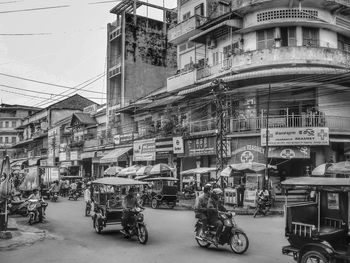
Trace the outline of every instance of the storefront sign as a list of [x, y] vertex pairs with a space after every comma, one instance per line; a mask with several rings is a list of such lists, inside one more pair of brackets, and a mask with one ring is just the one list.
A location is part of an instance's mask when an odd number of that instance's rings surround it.
[[310, 157], [310, 147], [304, 146], [299, 146], [301, 147], [296, 146], [293, 146], [289, 147], [269, 147], [268, 157], [271, 158], [293, 159], [309, 159]]
[[[269, 146], [297, 145], [329, 145], [329, 129], [324, 127], [312, 127], [310, 128], [269, 128]], [[261, 129], [261, 146], [266, 146], [266, 129]]]
[[186, 153], [188, 153], [188, 156], [196, 156], [211, 155], [215, 155], [216, 151], [215, 150], [215, 137], [209, 137], [205, 138], [191, 139], [186, 141], [185, 144]]
[[265, 154], [265, 149], [262, 147], [257, 145], [249, 144], [242, 146], [240, 146], [244, 143], [258, 143], [255, 141], [251, 141], [244, 139], [245, 140], [241, 140], [237, 141], [237, 140], [233, 141], [234, 146], [238, 146], [239, 148], [233, 150], [232, 153], [232, 157], [229, 161], [229, 163], [243, 163], [256, 162], [260, 163], [264, 161], [265, 159], [264, 152]]
[[154, 138], [152, 139], [144, 140], [134, 141], [133, 148], [133, 160], [136, 161], [154, 161], [156, 158], [156, 143]]
[[137, 138], [138, 138], [138, 134], [136, 133], [127, 133], [129, 134], [115, 135], [113, 136], [114, 144], [119, 145], [117, 144], [121, 144], [129, 142]]
[[96, 113], [97, 111], [97, 105], [95, 104], [93, 104], [89, 106], [84, 108], [83, 111], [84, 113], [88, 113], [92, 115]]
[[179, 154], [184, 153], [184, 147], [183, 138], [181, 137], [173, 137], [173, 150], [174, 154]]

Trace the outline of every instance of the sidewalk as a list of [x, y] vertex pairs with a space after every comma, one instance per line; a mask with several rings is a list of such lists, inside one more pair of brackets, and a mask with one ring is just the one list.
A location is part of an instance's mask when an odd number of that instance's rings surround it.
[[0, 251], [11, 250], [21, 246], [25, 246], [33, 244], [38, 241], [43, 240], [49, 236], [45, 230], [41, 230], [31, 226], [23, 224], [23, 217], [8, 217], [8, 232], [12, 233], [12, 238], [8, 239], [0, 239]]
[[[236, 207], [229, 205], [225, 205], [225, 207], [227, 210], [235, 212], [238, 215], [253, 215], [255, 210], [254, 208]], [[194, 205], [195, 199], [190, 199], [186, 200], [184, 199], [180, 199], [177, 205], [178, 206], [187, 209], [192, 210], [194, 209]], [[272, 215], [283, 215], [284, 211], [283, 212], [283, 207], [272, 207], [270, 210], [269, 214]]]

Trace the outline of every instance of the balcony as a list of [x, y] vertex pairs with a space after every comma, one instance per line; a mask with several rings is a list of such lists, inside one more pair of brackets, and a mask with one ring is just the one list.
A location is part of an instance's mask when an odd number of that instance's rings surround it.
[[178, 45], [178, 44], [188, 40], [188, 38], [189, 38], [202, 31], [201, 30], [197, 28], [199, 27], [205, 23], [207, 19], [203, 17], [196, 15], [195, 15], [184, 21], [178, 24], [174, 27], [169, 30], [168, 37], [168, 41], [173, 44]]
[[[327, 116], [321, 115], [305, 116], [307, 115], [293, 115], [289, 116], [285, 115], [278, 116], [269, 116], [269, 128], [276, 128], [281, 127], [285, 128], [312, 127], [327, 127], [330, 129], [330, 133], [335, 134], [344, 132], [348, 132], [350, 129], [350, 117]], [[227, 127], [229, 127], [229, 133], [260, 133], [260, 129], [266, 128], [267, 124], [266, 116], [261, 117], [255, 117], [243, 119], [227, 118]]]
[[216, 119], [214, 118], [210, 119], [203, 120], [190, 122], [189, 121], [188, 127], [189, 125], [189, 133], [192, 135], [199, 135], [211, 133], [215, 133], [217, 132]]
[[216, 65], [210, 66], [197, 70], [197, 75], [196, 77], [197, 81], [203, 81], [233, 72], [258, 68], [270, 67], [272, 66], [277, 67], [285, 65], [291, 65], [295, 66], [302, 65], [310, 65], [336, 67], [348, 67], [348, 63], [350, 55], [349, 53], [341, 50], [328, 48], [318, 47], [319, 48], [299, 46], [301, 47], [284, 47], [251, 51], [239, 54], [238, 50], [236, 54]]
[[109, 41], [112, 41], [117, 38], [121, 35], [121, 28], [120, 26], [114, 29], [114, 30], [109, 33]]
[[119, 74], [121, 74], [121, 65], [119, 64], [113, 67], [108, 70], [108, 77], [111, 78], [112, 78], [118, 75]]
[[180, 89], [185, 87], [191, 85], [195, 84], [196, 81], [197, 71], [196, 69], [192, 69], [192, 70], [181, 72], [180, 73], [168, 78], [167, 81], [167, 90], [168, 92]]

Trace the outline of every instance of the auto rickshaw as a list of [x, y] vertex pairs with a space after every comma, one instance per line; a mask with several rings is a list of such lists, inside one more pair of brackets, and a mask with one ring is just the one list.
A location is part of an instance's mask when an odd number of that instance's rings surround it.
[[[147, 195], [148, 199], [149, 202], [150, 200], [151, 207], [154, 209], [158, 208], [160, 205], [164, 204], [168, 206], [169, 208], [173, 208], [176, 206], [176, 202], [178, 202], [177, 193], [177, 186], [174, 184], [179, 180], [173, 177], [155, 177], [153, 178], [148, 178], [143, 180], [148, 183], [149, 183], [150, 187], [150, 189]], [[145, 200], [142, 201], [145, 202]]]
[[330, 262], [350, 262], [350, 251], [349, 212], [350, 180], [345, 178], [300, 177], [286, 180], [281, 183], [286, 192], [286, 198], [291, 190], [300, 189], [308, 189], [311, 194], [315, 197], [314, 200], [302, 203], [290, 204], [286, 201], [285, 212], [286, 224], [285, 233], [290, 245], [282, 247], [282, 253], [286, 255], [291, 255], [298, 263], [315, 262], [321, 263]]
[[[123, 213], [122, 203], [123, 197], [122, 193], [125, 193], [127, 188], [138, 186], [139, 187], [148, 183], [131, 179], [116, 177], [104, 177], [91, 182], [93, 191], [92, 196], [93, 208], [94, 212], [92, 215], [93, 227], [99, 235], [107, 225], [121, 225]], [[135, 211], [131, 211], [134, 215], [134, 223], [132, 227], [133, 232], [129, 232], [129, 236], [136, 235], [140, 243], [145, 244], [148, 238], [148, 233], [145, 225], [143, 221], [143, 215], [141, 212], [144, 208], [138, 207]]]

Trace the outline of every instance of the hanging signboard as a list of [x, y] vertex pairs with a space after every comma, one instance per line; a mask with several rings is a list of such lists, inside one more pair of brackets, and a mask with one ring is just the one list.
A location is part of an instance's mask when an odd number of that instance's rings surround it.
[[309, 159], [310, 157], [310, 147], [304, 146], [291, 146], [289, 147], [285, 146], [287, 147], [269, 147], [268, 156], [270, 158], [292, 159]]
[[[269, 138], [268, 145], [271, 146], [297, 145], [329, 145], [329, 129], [326, 127], [309, 127], [301, 128], [295, 127], [297, 128], [269, 128]], [[266, 129], [261, 129], [261, 146], [266, 146]]]
[[154, 161], [156, 158], [156, 145], [155, 138], [151, 139], [145, 140], [134, 141], [133, 148], [133, 160], [136, 161]]
[[184, 153], [184, 147], [183, 138], [181, 137], [173, 137], [173, 150], [174, 154], [179, 154]]

